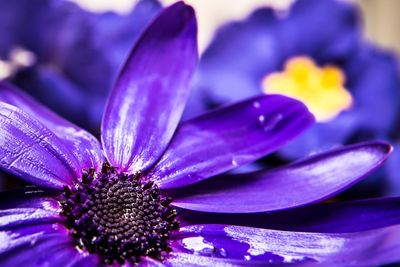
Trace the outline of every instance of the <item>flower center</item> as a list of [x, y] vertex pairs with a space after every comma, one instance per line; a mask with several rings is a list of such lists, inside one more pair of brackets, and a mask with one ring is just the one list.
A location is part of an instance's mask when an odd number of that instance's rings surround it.
[[328, 121], [334, 118], [343, 111], [351, 107], [352, 103], [352, 95], [344, 88], [345, 78], [344, 73], [337, 67], [329, 65], [322, 67], [318, 67], [313, 60], [307, 57], [296, 57], [289, 59], [285, 66], [284, 71], [272, 73], [263, 78], [262, 85], [264, 93], [280, 94], [285, 95], [302, 101], [314, 115], [319, 122]]
[[171, 199], [164, 198], [160, 195], [158, 187], [152, 183], [142, 184], [139, 179], [141, 175], [129, 175], [122, 173], [117, 173], [114, 168], [105, 163], [101, 172], [97, 173], [92, 169], [82, 175], [82, 181], [73, 188], [64, 187], [64, 199], [61, 203], [63, 209], [62, 213], [66, 218], [66, 226], [70, 229], [70, 233], [74, 238], [78, 247], [91, 253], [96, 253], [102, 257], [105, 263], [110, 264], [116, 261], [122, 264], [126, 261], [133, 263], [139, 262], [141, 256], [147, 256], [157, 259], [162, 259], [170, 250], [168, 243], [169, 235], [171, 231], [178, 229], [179, 225], [176, 219], [176, 211], [169, 206]]

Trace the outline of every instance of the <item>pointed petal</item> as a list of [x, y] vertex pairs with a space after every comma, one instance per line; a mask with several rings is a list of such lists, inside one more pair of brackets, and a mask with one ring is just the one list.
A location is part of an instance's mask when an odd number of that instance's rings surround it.
[[197, 45], [196, 41], [197, 27], [193, 9], [180, 2], [164, 10], [145, 31], [130, 54], [111, 93], [102, 122], [102, 139], [105, 152], [108, 159], [112, 165], [124, 171], [128, 170], [133, 173], [144, 170], [154, 163], [161, 155], [167, 146], [174, 132], [182, 114], [189, 92], [189, 84], [197, 62]]
[[76, 159], [66, 146], [49, 130], [39, 122], [29, 117], [29, 115], [15, 107], [0, 101], [0, 168], [17, 176], [27, 181], [38, 185], [56, 189], [60, 189], [67, 184], [71, 184], [80, 172], [78, 163]]
[[168, 256], [163, 262], [168, 266], [176, 266], [195, 267], [199, 267], [220, 266], [227, 267], [250, 266], [264, 266], [267, 265], [263, 262], [256, 263], [253, 261], [241, 260], [231, 259], [217, 258], [205, 256], [198, 255], [190, 253], [178, 252], [171, 252]]
[[326, 199], [344, 190], [359, 181], [368, 174], [381, 165], [388, 156], [392, 149], [388, 143], [373, 142], [346, 146], [310, 157], [304, 160], [273, 170], [264, 170], [246, 174], [228, 175], [209, 180], [180, 190], [181, 196], [177, 195], [174, 199], [173, 205], [183, 208], [209, 212], [238, 213], [250, 213], [286, 209]]
[[58, 201], [47, 195], [42, 191], [34, 187], [4, 192], [0, 192], [0, 231], [9, 230], [16, 227], [46, 223], [63, 222], [64, 220], [60, 215], [61, 208]]
[[378, 266], [400, 260], [400, 225], [361, 232], [337, 234], [310, 233], [281, 231], [237, 226], [217, 225], [196, 225], [181, 228], [174, 244], [175, 249], [199, 255], [210, 256], [217, 258], [227, 258], [247, 260], [251, 262], [275, 264], [292, 263], [296, 264], [307, 263], [319, 263], [325, 266]]
[[19, 228], [9, 231], [0, 231], [0, 240], [2, 241], [0, 245], [0, 265], [3, 266], [86, 266], [79, 263], [88, 262], [87, 258], [91, 258], [90, 262], [96, 264], [91, 266], [96, 266], [98, 261], [97, 257], [87, 256], [81, 253], [77, 250], [71, 237], [63, 226], [58, 224], [43, 224], [45, 225], [31, 226]]
[[276, 150], [301, 133], [313, 123], [313, 117], [302, 103], [293, 99], [277, 95], [256, 97], [209, 113], [189, 121], [182, 123], [167, 150], [148, 176], [159, 184], [161, 188], [174, 188], [194, 183], [229, 170], [235, 167], [252, 162]]
[[310, 205], [295, 209], [284, 210], [263, 215], [259, 219], [259, 227], [273, 229], [293, 231], [322, 232], [329, 233], [344, 233], [371, 230], [385, 227], [400, 224], [400, 198], [382, 198], [343, 202], [329, 203], [325, 203]]
[[199, 224], [230, 224], [261, 228], [291, 231], [333, 233], [341, 233], [363, 231], [375, 229], [400, 224], [400, 198], [382, 198], [354, 201], [327, 203], [321, 203], [309, 205], [303, 207], [273, 212], [246, 214], [200, 213], [196, 211], [184, 210], [179, 213], [179, 218], [182, 225]]
[[59, 116], [17, 88], [4, 82], [0, 82], [0, 101], [2, 101], [15, 106], [26, 112], [30, 115], [35, 118], [52, 131], [67, 146], [78, 160], [83, 170], [92, 167], [97, 168], [101, 166], [103, 159], [103, 157], [100, 144], [96, 138], [86, 131], [64, 119]]

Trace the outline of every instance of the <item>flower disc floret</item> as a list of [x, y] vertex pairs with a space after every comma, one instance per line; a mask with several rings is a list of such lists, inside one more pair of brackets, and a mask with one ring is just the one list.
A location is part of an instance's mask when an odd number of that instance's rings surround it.
[[66, 218], [66, 224], [78, 247], [91, 253], [98, 253], [107, 264], [116, 261], [122, 263], [126, 261], [134, 263], [138, 262], [141, 256], [147, 256], [157, 259], [162, 259], [165, 254], [170, 251], [168, 240], [171, 231], [178, 229], [179, 225], [176, 219], [176, 211], [169, 206], [171, 199], [161, 197], [159, 187], [152, 183], [143, 184], [140, 180], [141, 175], [130, 175], [118, 172], [106, 162], [102, 168], [101, 172], [97, 173], [92, 169], [83, 174], [81, 182], [73, 188], [65, 187], [62, 213]]

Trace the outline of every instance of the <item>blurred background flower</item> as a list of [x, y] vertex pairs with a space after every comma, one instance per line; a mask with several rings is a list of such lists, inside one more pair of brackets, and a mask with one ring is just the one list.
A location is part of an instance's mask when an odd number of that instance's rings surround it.
[[[264, 7], [256, 10], [244, 19], [228, 23], [219, 28], [202, 57], [195, 85], [195, 93], [192, 99], [192, 108], [186, 112], [189, 117], [204, 110], [262, 93], [271, 94], [283, 94], [303, 101], [317, 118], [318, 123], [301, 137], [264, 162], [270, 165], [279, 165], [288, 160], [331, 148], [338, 145], [373, 139], [396, 140], [396, 128], [398, 124], [399, 109], [400, 79], [397, 58], [395, 53], [377, 46], [363, 35], [363, 19], [359, 9], [353, 2], [334, 0], [298, 0], [285, 10]], [[377, 195], [393, 191], [392, 181], [386, 180], [382, 176], [394, 176], [389, 173], [381, 172], [354, 191], [351, 197], [361, 197], [365, 195]]]
[[[282, 93], [304, 101], [320, 122], [297, 142], [281, 150], [279, 154], [262, 162], [271, 165], [278, 165], [295, 158], [326, 149], [339, 144], [369, 139], [384, 138], [396, 143], [397, 133], [399, 80], [396, 60], [392, 51], [400, 51], [400, 32], [393, 30], [398, 18], [396, 11], [400, 4], [390, 0], [361, 0], [357, 1], [331, 0], [238, 0], [228, 7], [223, 0], [187, 0], [189, 4], [193, 5], [199, 18], [199, 44], [204, 54], [195, 85], [196, 90], [185, 116], [190, 117], [207, 109], [252, 95], [263, 93]], [[16, 0], [0, 2], [0, 76], [16, 84], [64, 117], [97, 134], [102, 109], [111, 84], [120, 66], [140, 32], [160, 9], [161, 4], [171, 4], [176, 0], [164, 0], [160, 3], [155, 0], [134, 1], [130, 0], [75, 0], [71, 1], [55, 0]], [[384, 182], [372, 183], [373, 194], [385, 192], [396, 193], [399, 186], [391, 166], [399, 163], [394, 156], [385, 167], [387, 172], [381, 171], [381, 175], [394, 178]]]
[[3, 69], [3, 76], [26, 90], [32, 95], [67, 118], [78, 124], [93, 130], [98, 128], [105, 99], [112, 82], [131, 47], [142, 30], [160, 9], [160, 4], [154, 0], [139, 1], [122, 15], [111, 11], [96, 13], [88, 11], [69, 1], [51, 0], [39, 0], [35, 1], [17, 0], [15, 1], [2, 1], [0, 5], [1, 18], [2, 36], [0, 46], [0, 55], [3, 61], [3, 66], [8, 66], [8, 74]]

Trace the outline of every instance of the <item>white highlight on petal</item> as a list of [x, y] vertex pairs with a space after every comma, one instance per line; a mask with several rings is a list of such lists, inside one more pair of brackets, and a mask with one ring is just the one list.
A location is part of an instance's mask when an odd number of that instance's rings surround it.
[[11, 75], [13, 71], [13, 67], [12, 66], [9, 62], [0, 60], [0, 80], [3, 79], [5, 79]]
[[17, 47], [13, 49], [10, 54], [10, 60], [16, 65], [21, 67], [25, 67], [32, 66], [36, 61], [36, 57], [32, 52], [27, 50], [20, 47]]
[[0, 232], [0, 252], [4, 251], [10, 248], [10, 247], [14, 247], [29, 241], [32, 246], [35, 244], [37, 240], [44, 232], [39, 232], [29, 235], [24, 236], [19, 234], [14, 233], [11, 231], [6, 231], [8, 232], [2, 231], [4, 232]]
[[185, 238], [182, 240], [182, 244], [183, 242], [185, 248], [194, 251], [201, 251], [209, 249], [213, 249], [215, 248], [211, 245], [205, 242], [205, 240], [203, 237], [197, 236], [199, 237], [191, 237]]
[[36, 61], [36, 57], [32, 52], [27, 50], [20, 47], [16, 47], [11, 50], [11, 51], [8, 56], [8, 60], [0, 60], [0, 80], [5, 79], [9, 77], [13, 74], [17, 72], [20, 68], [24, 67], [28, 67], [34, 65]]
[[[268, 253], [282, 257], [285, 263], [300, 261], [307, 259], [321, 260], [321, 256], [332, 254], [336, 252], [340, 252], [346, 241], [344, 238], [333, 236], [328, 239], [326, 235], [322, 235], [315, 233], [304, 233], [304, 237], [299, 240], [301, 241], [296, 240], [290, 232], [270, 230], [252, 229], [252, 228], [232, 226], [227, 226], [223, 228], [227, 236], [238, 242], [248, 244], [249, 246], [247, 253], [244, 257], [244, 259], [248, 260], [255, 256], [259, 256]], [[307, 248], [304, 247], [305, 239], [309, 238], [311, 244], [319, 244], [315, 246]]]

